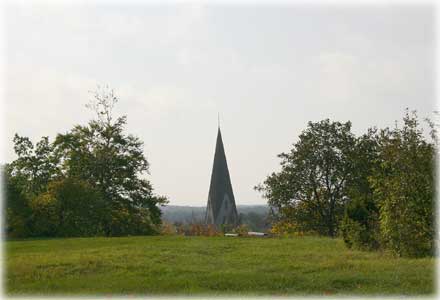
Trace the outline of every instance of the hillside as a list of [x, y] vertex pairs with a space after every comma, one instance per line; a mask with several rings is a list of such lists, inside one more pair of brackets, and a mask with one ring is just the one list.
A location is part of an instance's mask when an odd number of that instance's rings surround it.
[[227, 294], [254, 295], [406, 295], [417, 295], [434, 293], [434, 258], [414, 259], [402, 259], [375, 252], [348, 251], [342, 240], [316, 237], [280, 238], [236, 238], [214, 237], [152, 236], [146, 237], [57, 239], [14, 241], [5, 242], [5, 292], [10, 295], [97, 295], [109, 297], [113, 295], [223, 295]]

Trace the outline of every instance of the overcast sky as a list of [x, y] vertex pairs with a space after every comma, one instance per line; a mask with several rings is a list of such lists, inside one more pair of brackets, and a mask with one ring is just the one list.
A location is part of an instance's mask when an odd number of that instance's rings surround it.
[[84, 124], [94, 116], [84, 106], [91, 98], [88, 92], [100, 84], [107, 84], [114, 89], [120, 100], [116, 112], [128, 116], [127, 132], [135, 134], [145, 142], [145, 153], [151, 165], [149, 177], [157, 193], [168, 196], [172, 205], [206, 205], [217, 130], [217, 112], [221, 114], [221, 129], [237, 204], [264, 204], [264, 199], [252, 188], [272, 172], [280, 169], [277, 154], [288, 151], [308, 122], [328, 118], [341, 121], [351, 120], [355, 134], [363, 133], [370, 126], [393, 126], [394, 120], [402, 118], [405, 108], [416, 109], [421, 117], [431, 116], [435, 105], [434, 10], [431, 6], [340, 5], [320, 6], [236, 4], [227, 6], [182, 4], [154, 5], [129, 5], [121, 4], [88, 6], [80, 5], [10, 5], [5, 9], [6, 89], [4, 100], [5, 125], [2, 146], [2, 162], [14, 160], [12, 138], [15, 132], [30, 137], [35, 141], [42, 136], [54, 137], [58, 132], [65, 132], [77, 124]]

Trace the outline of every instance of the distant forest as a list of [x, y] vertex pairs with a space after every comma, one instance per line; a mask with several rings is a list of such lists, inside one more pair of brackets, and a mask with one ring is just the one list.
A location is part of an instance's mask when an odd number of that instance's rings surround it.
[[[167, 222], [172, 224], [179, 225], [195, 224], [204, 223], [204, 220], [206, 211], [206, 207], [194, 206], [174, 206], [168, 205], [161, 208], [163, 222]], [[252, 231], [265, 231], [270, 228], [269, 209], [268, 205], [237, 205], [237, 212], [238, 210], [240, 224], [247, 225]]]

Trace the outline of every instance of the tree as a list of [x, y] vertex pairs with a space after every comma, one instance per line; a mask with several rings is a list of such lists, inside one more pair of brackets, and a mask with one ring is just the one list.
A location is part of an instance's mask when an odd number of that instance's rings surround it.
[[48, 190], [45, 194], [53, 199], [56, 203], [59, 223], [56, 234], [58, 236], [94, 236], [103, 234], [105, 219], [108, 214], [106, 210], [105, 202], [99, 191], [86, 182], [75, 178], [65, 178], [65, 179], [52, 182], [49, 185]]
[[[148, 172], [148, 162], [143, 153], [143, 143], [135, 136], [123, 133], [127, 117], [114, 118], [113, 111], [117, 99], [112, 90], [106, 88], [95, 91], [93, 100], [88, 107], [96, 113], [96, 118], [84, 126], [78, 125], [64, 134], [58, 134], [54, 142], [50, 143], [48, 137], [43, 137], [35, 146], [28, 137], [14, 136], [14, 149], [18, 158], [7, 167], [6, 185], [8, 232], [12, 235], [24, 235], [16, 233], [20, 226], [27, 230], [18, 230], [28, 236], [73, 236], [150, 234], [158, 232], [161, 221], [161, 212], [158, 206], [166, 203], [166, 198], [155, 195], [152, 186], [145, 176]], [[21, 209], [27, 214], [21, 214]]]
[[350, 159], [352, 163], [352, 174], [347, 181], [347, 201], [345, 209], [344, 217], [341, 224], [341, 231], [345, 242], [347, 246], [359, 249], [377, 249], [379, 246], [379, 210], [377, 201], [374, 197], [373, 189], [369, 181], [375, 170], [379, 165], [379, 142], [376, 128], [369, 129], [367, 133], [356, 139], [355, 151]]
[[429, 142], [424, 136], [415, 112], [411, 114], [407, 111], [404, 120], [403, 128], [385, 129], [380, 132], [380, 164], [370, 180], [374, 193], [374, 197], [377, 198], [380, 211], [380, 223], [381, 239], [385, 247], [390, 249], [399, 256], [422, 256], [432, 254], [434, 250], [434, 237], [435, 233], [434, 222], [435, 170], [435, 131], [432, 132], [433, 141]]
[[2, 181], [2, 185], [4, 189], [5, 203], [4, 205], [6, 213], [4, 215], [6, 220], [5, 224], [6, 230], [6, 236], [13, 237], [24, 237], [30, 235], [30, 218], [31, 212], [26, 195], [22, 190], [21, 185], [17, 177], [11, 176], [11, 169], [10, 165], [1, 166]]
[[44, 192], [35, 197], [30, 199], [29, 203], [32, 213], [31, 217], [32, 223], [32, 236], [43, 237], [53, 237], [57, 236], [58, 230], [60, 223], [60, 209], [59, 204], [56, 198], [50, 193]]
[[[158, 206], [166, 203], [166, 198], [154, 195], [152, 187], [149, 181], [143, 177], [148, 171], [149, 164], [143, 153], [143, 142], [134, 136], [124, 134], [124, 127], [126, 123], [126, 117], [124, 116], [113, 119], [113, 108], [118, 100], [111, 90], [107, 88], [96, 91], [93, 100], [89, 106], [96, 114], [97, 118], [85, 126], [77, 125], [69, 132], [57, 136], [54, 144], [56, 153], [62, 158], [62, 167], [67, 177], [74, 177], [85, 181], [101, 192], [111, 214], [105, 229], [107, 235], [135, 234], [140, 232], [137, 228], [135, 221], [143, 223], [150, 222], [149, 231], [161, 224], [161, 212]], [[133, 228], [133, 233], [128, 230], [118, 230], [124, 226], [128, 228]], [[134, 218], [125, 218], [127, 213]]]
[[351, 131], [351, 123], [331, 122], [327, 119], [316, 123], [309, 122], [306, 130], [301, 133], [298, 142], [294, 144], [290, 153], [283, 153], [278, 156], [283, 159], [281, 163], [282, 168], [280, 172], [271, 174], [262, 185], [255, 187], [268, 199], [268, 203], [281, 215], [281, 221], [286, 220], [292, 222], [298, 231], [311, 231], [332, 237], [336, 235], [339, 223], [343, 215], [344, 207], [347, 197], [347, 181], [353, 173], [353, 166], [350, 159], [353, 155], [353, 151], [355, 147], [355, 138]]
[[[23, 237], [35, 234], [35, 221], [33, 209], [36, 207], [31, 204], [34, 204], [39, 195], [47, 191], [47, 187], [50, 181], [55, 179], [60, 176], [59, 159], [54, 152], [48, 137], [42, 137], [41, 140], [34, 145], [29, 138], [20, 136], [16, 133], [13, 140], [14, 144], [14, 148], [17, 158], [12, 163], [8, 164], [4, 171], [6, 192], [6, 221], [7, 235], [11, 237]], [[48, 203], [43, 201], [44, 205]]]
[[9, 165], [9, 175], [14, 178], [21, 187], [22, 191], [33, 196], [45, 191], [49, 182], [60, 175], [59, 164], [59, 158], [53, 150], [53, 146], [49, 141], [49, 137], [42, 137], [40, 141], [34, 146], [29, 138], [20, 136], [16, 133], [13, 140], [15, 153], [19, 157]]

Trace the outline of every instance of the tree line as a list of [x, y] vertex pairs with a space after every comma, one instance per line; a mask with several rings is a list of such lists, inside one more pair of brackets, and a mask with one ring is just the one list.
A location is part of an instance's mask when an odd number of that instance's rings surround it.
[[290, 151], [279, 155], [281, 159], [281, 170], [268, 176], [263, 183], [255, 187], [267, 200], [272, 209], [275, 222], [274, 229], [296, 233], [312, 233], [331, 237], [342, 236], [346, 245], [353, 248], [370, 250], [377, 249], [388, 250], [400, 256], [424, 256], [433, 254], [435, 243], [434, 205], [435, 201], [435, 163], [437, 139], [435, 127], [431, 121], [426, 119], [430, 133], [425, 133], [416, 113], [407, 110], [402, 125], [383, 129], [371, 128], [364, 134], [356, 137], [351, 130], [351, 122], [333, 122], [328, 119], [317, 122], [310, 122]]
[[107, 88], [98, 88], [88, 107], [97, 114], [95, 118], [85, 125], [77, 125], [67, 132], [56, 136], [54, 141], [50, 142], [48, 137], [44, 137], [34, 145], [30, 139], [16, 134], [13, 141], [17, 159], [2, 167], [6, 204], [6, 236], [11, 237], [113, 236], [154, 234], [160, 231], [161, 213], [159, 206], [167, 202], [166, 198], [154, 194], [151, 184], [145, 177], [148, 172], [149, 164], [143, 153], [143, 144], [137, 137], [125, 133], [126, 116], [114, 118], [113, 109], [118, 100], [113, 91]]
[[[371, 250], [387, 249], [401, 256], [423, 256], [433, 254], [435, 233], [434, 222], [435, 164], [437, 140], [436, 131], [432, 122], [426, 119], [430, 132], [425, 132], [416, 114], [407, 110], [400, 126], [382, 129], [372, 128], [358, 137], [352, 131], [350, 122], [335, 122], [328, 119], [309, 123], [289, 152], [280, 154], [281, 170], [270, 175], [256, 187], [268, 201], [271, 213], [272, 231], [322, 235], [332, 237], [341, 236], [348, 247]], [[52, 142], [45, 136], [34, 145], [30, 139], [16, 134], [13, 141], [17, 159], [2, 167], [2, 174], [5, 197], [6, 236], [11, 237], [114, 236], [155, 234], [161, 231], [161, 206], [167, 203], [167, 198], [155, 194], [148, 178], [149, 163], [143, 153], [143, 142], [133, 135], [125, 133], [126, 116], [114, 118], [113, 110], [118, 100], [110, 88], [96, 90], [88, 107], [95, 113], [95, 118], [85, 125], [77, 125], [65, 133], [58, 134]], [[253, 222], [261, 227], [253, 215], [246, 220], [242, 222]]]

